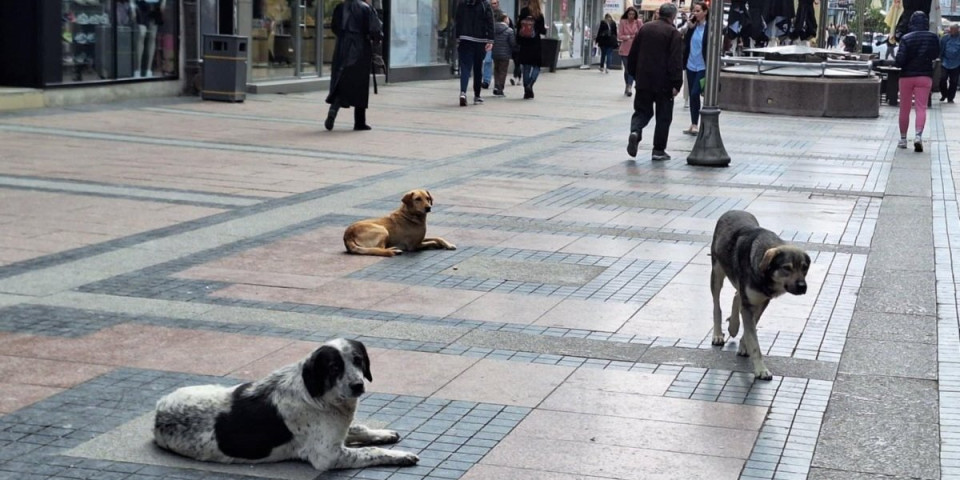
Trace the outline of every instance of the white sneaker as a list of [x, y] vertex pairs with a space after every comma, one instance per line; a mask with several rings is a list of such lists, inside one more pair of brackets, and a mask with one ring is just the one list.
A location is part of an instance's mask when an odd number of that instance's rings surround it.
[[684, 100], [683, 108], [686, 109], [690, 108], [689, 107], [689, 100], [688, 98]]
[[918, 153], [919, 153], [923, 152], [923, 148], [922, 137], [918, 135], [918, 136], [915, 137], [914, 142], [914, 151]]
[[897, 146], [897, 148], [906, 149], [907, 147], [907, 140], [906, 138], [902, 138], [898, 141]]

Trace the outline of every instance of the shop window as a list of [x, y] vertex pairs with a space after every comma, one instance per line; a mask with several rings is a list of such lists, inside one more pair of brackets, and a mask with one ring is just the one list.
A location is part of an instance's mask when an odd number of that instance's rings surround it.
[[390, 34], [390, 66], [395, 67], [422, 66], [453, 63], [456, 56], [456, 40], [454, 33], [452, 14], [455, 0], [409, 0], [392, 3]]
[[584, 42], [583, 13], [585, 0], [550, 0], [544, 3], [550, 14], [548, 18], [549, 26], [548, 37], [560, 40], [559, 58], [581, 58], [582, 54], [581, 48]]
[[179, 19], [176, 0], [62, 0], [61, 60], [62, 83], [91, 82], [117, 79], [166, 77], [176, 77], [178, 73], [177, 44]]

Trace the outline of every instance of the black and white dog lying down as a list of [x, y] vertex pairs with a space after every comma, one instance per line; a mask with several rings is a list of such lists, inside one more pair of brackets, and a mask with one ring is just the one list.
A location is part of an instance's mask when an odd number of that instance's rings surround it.
[[370, 446], [395, 443], [401, 438], [396, 431], [370, 429], [361, 425], [352, 425], [359, 398], [364, 392], [364, 378], [372, 381], [369, 358], [363, 343], [336, 338], [324, 344], [302, 361], [278, 369], [259, 381], [233, 386], [205, 385], [180, 388], [157, 401], [154, 431], [155, 441], [160, 447], [197, 460], [226, 463], [259, 463], [298, 459], [307, 461], [317, 470], [360, 468], [381, 465], [410, 466], [420, 461], [416, 454]]

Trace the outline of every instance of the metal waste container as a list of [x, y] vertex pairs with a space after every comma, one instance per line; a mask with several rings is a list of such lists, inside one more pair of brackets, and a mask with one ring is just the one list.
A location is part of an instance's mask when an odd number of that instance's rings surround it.
[[203, 44], [203, 60], [201, 98], [205, 100], [213, 100], [235, 102], [245, 101], [249, 38], [242, 36], [205, 34]]
[[561, 43], [559, 39], [545, 38], [541, 38], [540, 42], [541, 46], [541, 64], [542, 68], [548, 68], [551, 73], [556, 72], [559, 56]]

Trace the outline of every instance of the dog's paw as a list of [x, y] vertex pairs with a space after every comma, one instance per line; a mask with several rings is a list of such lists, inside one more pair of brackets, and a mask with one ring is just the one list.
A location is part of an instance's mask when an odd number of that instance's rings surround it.
[[415, 465], [419, 462], [419, 458], [416, 454], [408, 452], [394, 451], [394, 463], [392, 464], [399, 466], [410, 466]]
[[384, 434], [382, 440], [385, 444], [386, 443], [390, 444], [399, 442], [401, 438], [400, 434], [398, 432], [390, 430], [383, 430]]
[[712, 345], [717, 346], [723, 346], [725, 343], [725, 339], [722, 333], [718, 335], [713, 335], [712, 341]]
[[394, 256], [399, 255], [400, 255], [404, 252], [399, 248], [395, 247], [388, 247], [387, 250], [389, 250]]
[[727, 319], [729, 324], [728, 329], [729, 335], [733, 338], [737, 336], [739, 332], [740, 326], [739, 319], [734, 319], [731, 317]]
[[741, 341], [738, 348], [737, 355], [740, 356], [744, 357], [748, 357], [750, 356], [748, 351], [744, 343]]
[[456, 245], [449, 243], [447, 243], [444, 248], [448, 250], [455, 250], [457, 249]]
[[768, 369], [764, 368], [763, 369], [759, 371], [755, 371], [755, 378], [759, 380], [769, 381], [772, 380], [772, 375], [771, 373]]

